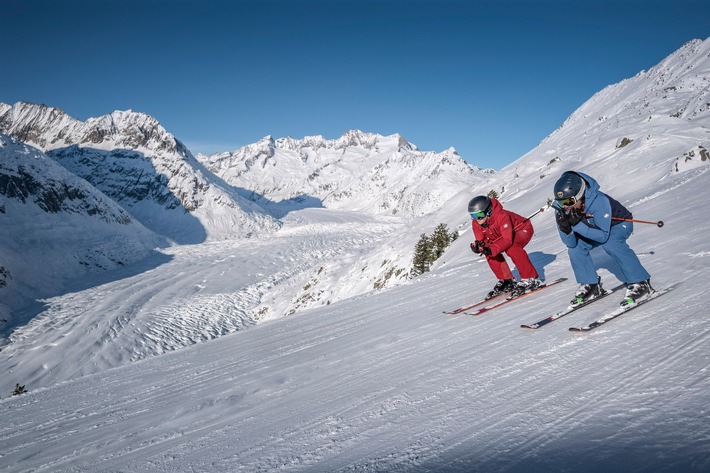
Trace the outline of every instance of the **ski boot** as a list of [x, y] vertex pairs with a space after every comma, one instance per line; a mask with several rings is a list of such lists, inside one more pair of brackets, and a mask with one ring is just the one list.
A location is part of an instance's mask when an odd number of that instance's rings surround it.
[[586, 302], [597, 297], [602, 294], [602, 288], [601, 279], [599, 276], [597, 284], [581, 284], [576, 293], [575, 292], [575, 297], [570, 303], [571, 306], [575, 306]]
[[647, 297], [655, 291], [650, 284], [650, 279], [641, 282], [628, 284], [627, 287], [625, 297], [620, 304], [623, 308], [624, 307], [636, 304], [636, 302]]
[[508, 300], [518, 297], [526, 293], [532, 292], [542, 285], [542, 282], [538, 278], [534, 277], [535, 278], [530, 278], [522, 279], [517, 283], [515, 287], [507, 297]]
[[494, 287], [487, 295], [485, 298], [487, 300], [497, 296], [504, 293], [511, 292], [515, 287], [515, 282], [511, 279], [506, 279], [502, 280], [499, 280]]

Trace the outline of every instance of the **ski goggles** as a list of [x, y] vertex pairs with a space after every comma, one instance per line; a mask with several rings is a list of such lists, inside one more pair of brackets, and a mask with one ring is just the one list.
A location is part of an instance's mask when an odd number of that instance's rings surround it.
[[469, 212], [472, 219], [480, 220], [488, 216], [487, 212], [485, 211], [477, 211], [475, 212]]
[[573, 196], [574, 197], [570, 197], [562, 199], [556, 199], [556, 202], [560, 205], [564, 207], [569, 207], [573, 206], [577, 203], [577, 199]]

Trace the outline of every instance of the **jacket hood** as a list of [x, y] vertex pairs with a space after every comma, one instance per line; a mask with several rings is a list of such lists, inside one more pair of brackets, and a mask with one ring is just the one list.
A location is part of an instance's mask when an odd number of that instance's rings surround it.
[[490, 198], [492, 206], [492, 214], [493, 214], [500, 211], [500, 210], [504, 208], [502, 206], [498, 200], [494, 198]]
[[587, 185], [587, 189], [595, 193], [598, 192], [600, 186], [599, 185], [597, 181], [588, 175], [584, 173], [575, 171], [569, 171], [571, 172], [578, 175], [583, 179], [584, 179]]

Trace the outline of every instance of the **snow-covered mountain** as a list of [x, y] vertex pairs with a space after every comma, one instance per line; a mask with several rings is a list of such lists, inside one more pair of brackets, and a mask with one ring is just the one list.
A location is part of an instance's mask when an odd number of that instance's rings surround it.
[[85, 181], [71, 173], [37, 149], [0, 133], [0, 271], [0, 313], [2, 322], [10, 322], [10, 312], [39, 298], [59, 294], [67, 280], [130, 265], [148, 257], [153, 249], [168, 244], [165, 240], [144, 227], [112, 200]]
[[320, 136], [312, 136], [301, 139], [266, 137], [256, 144], [245, 146], [232, 153], [220, 153], [208, 156], [198, 154], [197, 158], [216, 174], [235, 187], [250, 190], [249, 198], [271, 209], [288, 201], [293, 206], [306, 199], [304, 206], [320, 206], [332, 209], [351, 210], [374, 214], [397, 215], [408, 217], [418, 217], [439, 209], [443, 203], [462, 189], [467, 188], [487, 177], [487, 173], [466, 163], [453, 148], [440, 153], [420, 151], [398, 134], [387, 136], [352, 130], [335, 140], [327, 140]]
[[70, 117], [60, 110], [42, 105], [20, 102], [12, 106], [0, 103], [0, 131], [43, 150], [70, 171], [83, 178], [117, 202], [147, 227], [181, 244], [252, 236], [278, 229], [278, 222], [253, 203], [239, 196], [237, 192], [204, 168], [183, 145], [162, 127], [153, 117], [132, 111], [119, 111], [83, 122]]
[[[342, 248], [338, 257], [320, 258], [298, 273], [291, 276], [263, 295], [255, 313], [258, 318], [276, 317], [312, 307], [330, 303], [406, 281], [410, 276], [413, 249], [416, 241], [408, 232], [391, 224], [413, 222], [427, 214], [435, 214], [450, 199], [462, 191], [488, 181], [495, 173], [468, 164], [452, 148], [441, 153], [421, 151], [398, 134], [386, 136], [352, 129], [336, 140], [327, 140], [320, 136], [312, 136], [301, 139], [268, 137], [231, 153], [196, 156], [208, 168], [238, 189], [250, 189], [251, 193], [244, 196], [258, 203], [276, 215], [282, 216], [293, 209], [314, 207], [358, 212], [375, 216], [389, 223], [382, 226], [378, 244], [370, 243], [371, 252], [353, 252], [351, 247]], [[396, 235], [392, 244], [384, 243], [389, 235]], [[425, 233], [433, 232], [434, 224]]]
[[[710, 379], [708, 368], [707, 280], [709, 223], [704, 213], [710, 193], [710, 112], [706, 106], [710, 72], [710, 39], [690, 42], [650, 70], [600, 91], [537, 147], [484, 182], [458, 193], [437, 211], [414, 220], [314, 207], [288, 213], [279, 231], [262, 239], [170, 247], [170, 260], [148, 271], [79, 289], [43, 302], [47, 307], [0, 350], [0, 410], [0, 471], [214, 471], [522, 472], [703, 473], [710, 471]], [[615, 309], [623, 295], [615, 264], [601, 250], [592, 253], [602, 281], [614, 294], [536, 331], [522, 330], [519, 324], [535, 322], [564, 307], [577, 287], [551, 212], [534, 217], [535, 236], [527, 248], [542, 278], [569, 280], [478, 317], [444, 315], [440, 311], [476, 302], [495, 282], [485, 261], [471, 253], [466, 204], [471, 196], [496, 188], [508, 208], [526, 216], [545, 204], [559, 175], [570, 168], [588, 173], [641, 220], [666, 222], [663, 227], [637, 223], [629, 242], [651, 274], [656, 289], [674, 286], [674, 290], [591, 333], [576, 336], [567, 330]], [[265, 322], [207, 343], [195, 343], [233, 330], [243, 309], [259, 305], [260, 294], [273, 291], [303, 275], [303, 295], [317, 280], [319, 267], [338, 258], [349, 262], [320, 280], [321, 291], [352, 289], [366, 279], [362, 263], [397, 257], [421, 233], [442, 221], [463, 232], [429, 273], [386, 290], [365, 294]], [[16, 383], [24, 384], [30, 393], [7, 398]]]
[[[198, 243], [205, 240], [224, 240], [273, 232], [280, 224], [278, 220], [299, 208], [320, 208], [341, 209], [411, 221], [438, 208], [460, 191], [490, 178], [492, 171], [483, 171], [468, 164], [452, 149], [439, 153], [420, 151], [399, 135], [385, 136], [357, 131], [348, 132], [336, 140], [326, 140], [322, 137], [266, 139], [232, 153], [200, 157], [212, 171], [206, 168], [152, 117], [140, 113], [118, 111], [82, 122], [55, 108], [20, 102], [12, 106], [0, 103], [0, 131], [39, 148], [71, 172], [85, 179], [124, 208], [145, 226], [177, 243]], [[300, 267], [304, 274], [294, 273], [284, 277], [277, 288], [262, 294], [261, 306], [252, 311], [252, 317], [274, 316], [333, 301], [406, 280], [413, 246], [399, 252], [401, 256], [366, 263], [351, 276], [368, 282], [351, 287], [323, 289], [326, 278], [355, 263], [351, 258], [330, 258], [317, 268]], [[314, 289], [302, 291], [304, 277], [310, 279], [313, 270], [320, 275], [308, 286]], [[388, 231], [384, 229], [379, 238], [384, 238]]]
[[[695, 40], [689, 42], [648, 71], [642, 71], [632, 78], [607, 87], [596, 94], [571, 115], [560, 128], [544, 140], [533, 152], [556, 158], [564, 151], [570, 157], [579, 158], [591, 152], [599, 156], [606, 153], [610, 162], [622, 156], [642, 157], [648, 150], [665, 147], [676, 150], [679, 144], [684, 153], [676, 157], [679, 162], [679, 170], [695, 157], [703, 161], [701, 149], [708, 148], [708, 131], [707, 117], [710, 106], [710, 66], [708, 41]], [[518, 168], [525, 158], [508, 167]]]

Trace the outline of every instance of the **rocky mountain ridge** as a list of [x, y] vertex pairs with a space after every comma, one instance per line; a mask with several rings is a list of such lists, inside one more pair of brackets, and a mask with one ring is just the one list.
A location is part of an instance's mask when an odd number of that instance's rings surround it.
[[440, 153], [422, 151], [398, 134], [387, 136], [355, 130], [350, 130], [338, 139], [327, 140], [321, 136], [310, 136], [299, 140], [288, 137], [275, 140], [270, 136], [232, 152], [196, 156], [206, 167], [236, 188], [252, 190], [250, 194], [245, 196], [268, 208], [274, 208], [276, 204], [294, 204], [305, 197], [317, 200], [317, 204], [326, 208], [354, 210], [375, 214], [404, 215], [419, 217], [436, 210], [440, 205], [462, 189], [487, 179], [493, 170], [484, 171], [465, 162], [453, 148]]
[[0, 103], [0, 132], [39, 148], [70, 171], [85, 179], [121, 205], [148, 228], [180, 244], [197, 243], [210, 239], [227, 239], [253, 236], [279, 228], [278, 222], [253, 203], [242, 198], [235, 190], [208, 171], [197, 161], [182, 143], [164, 129], [153, 117], [132, 111], [119, 111], [83, 122], [70, 117], [59, 109], [23, 102], [10, 106]]

